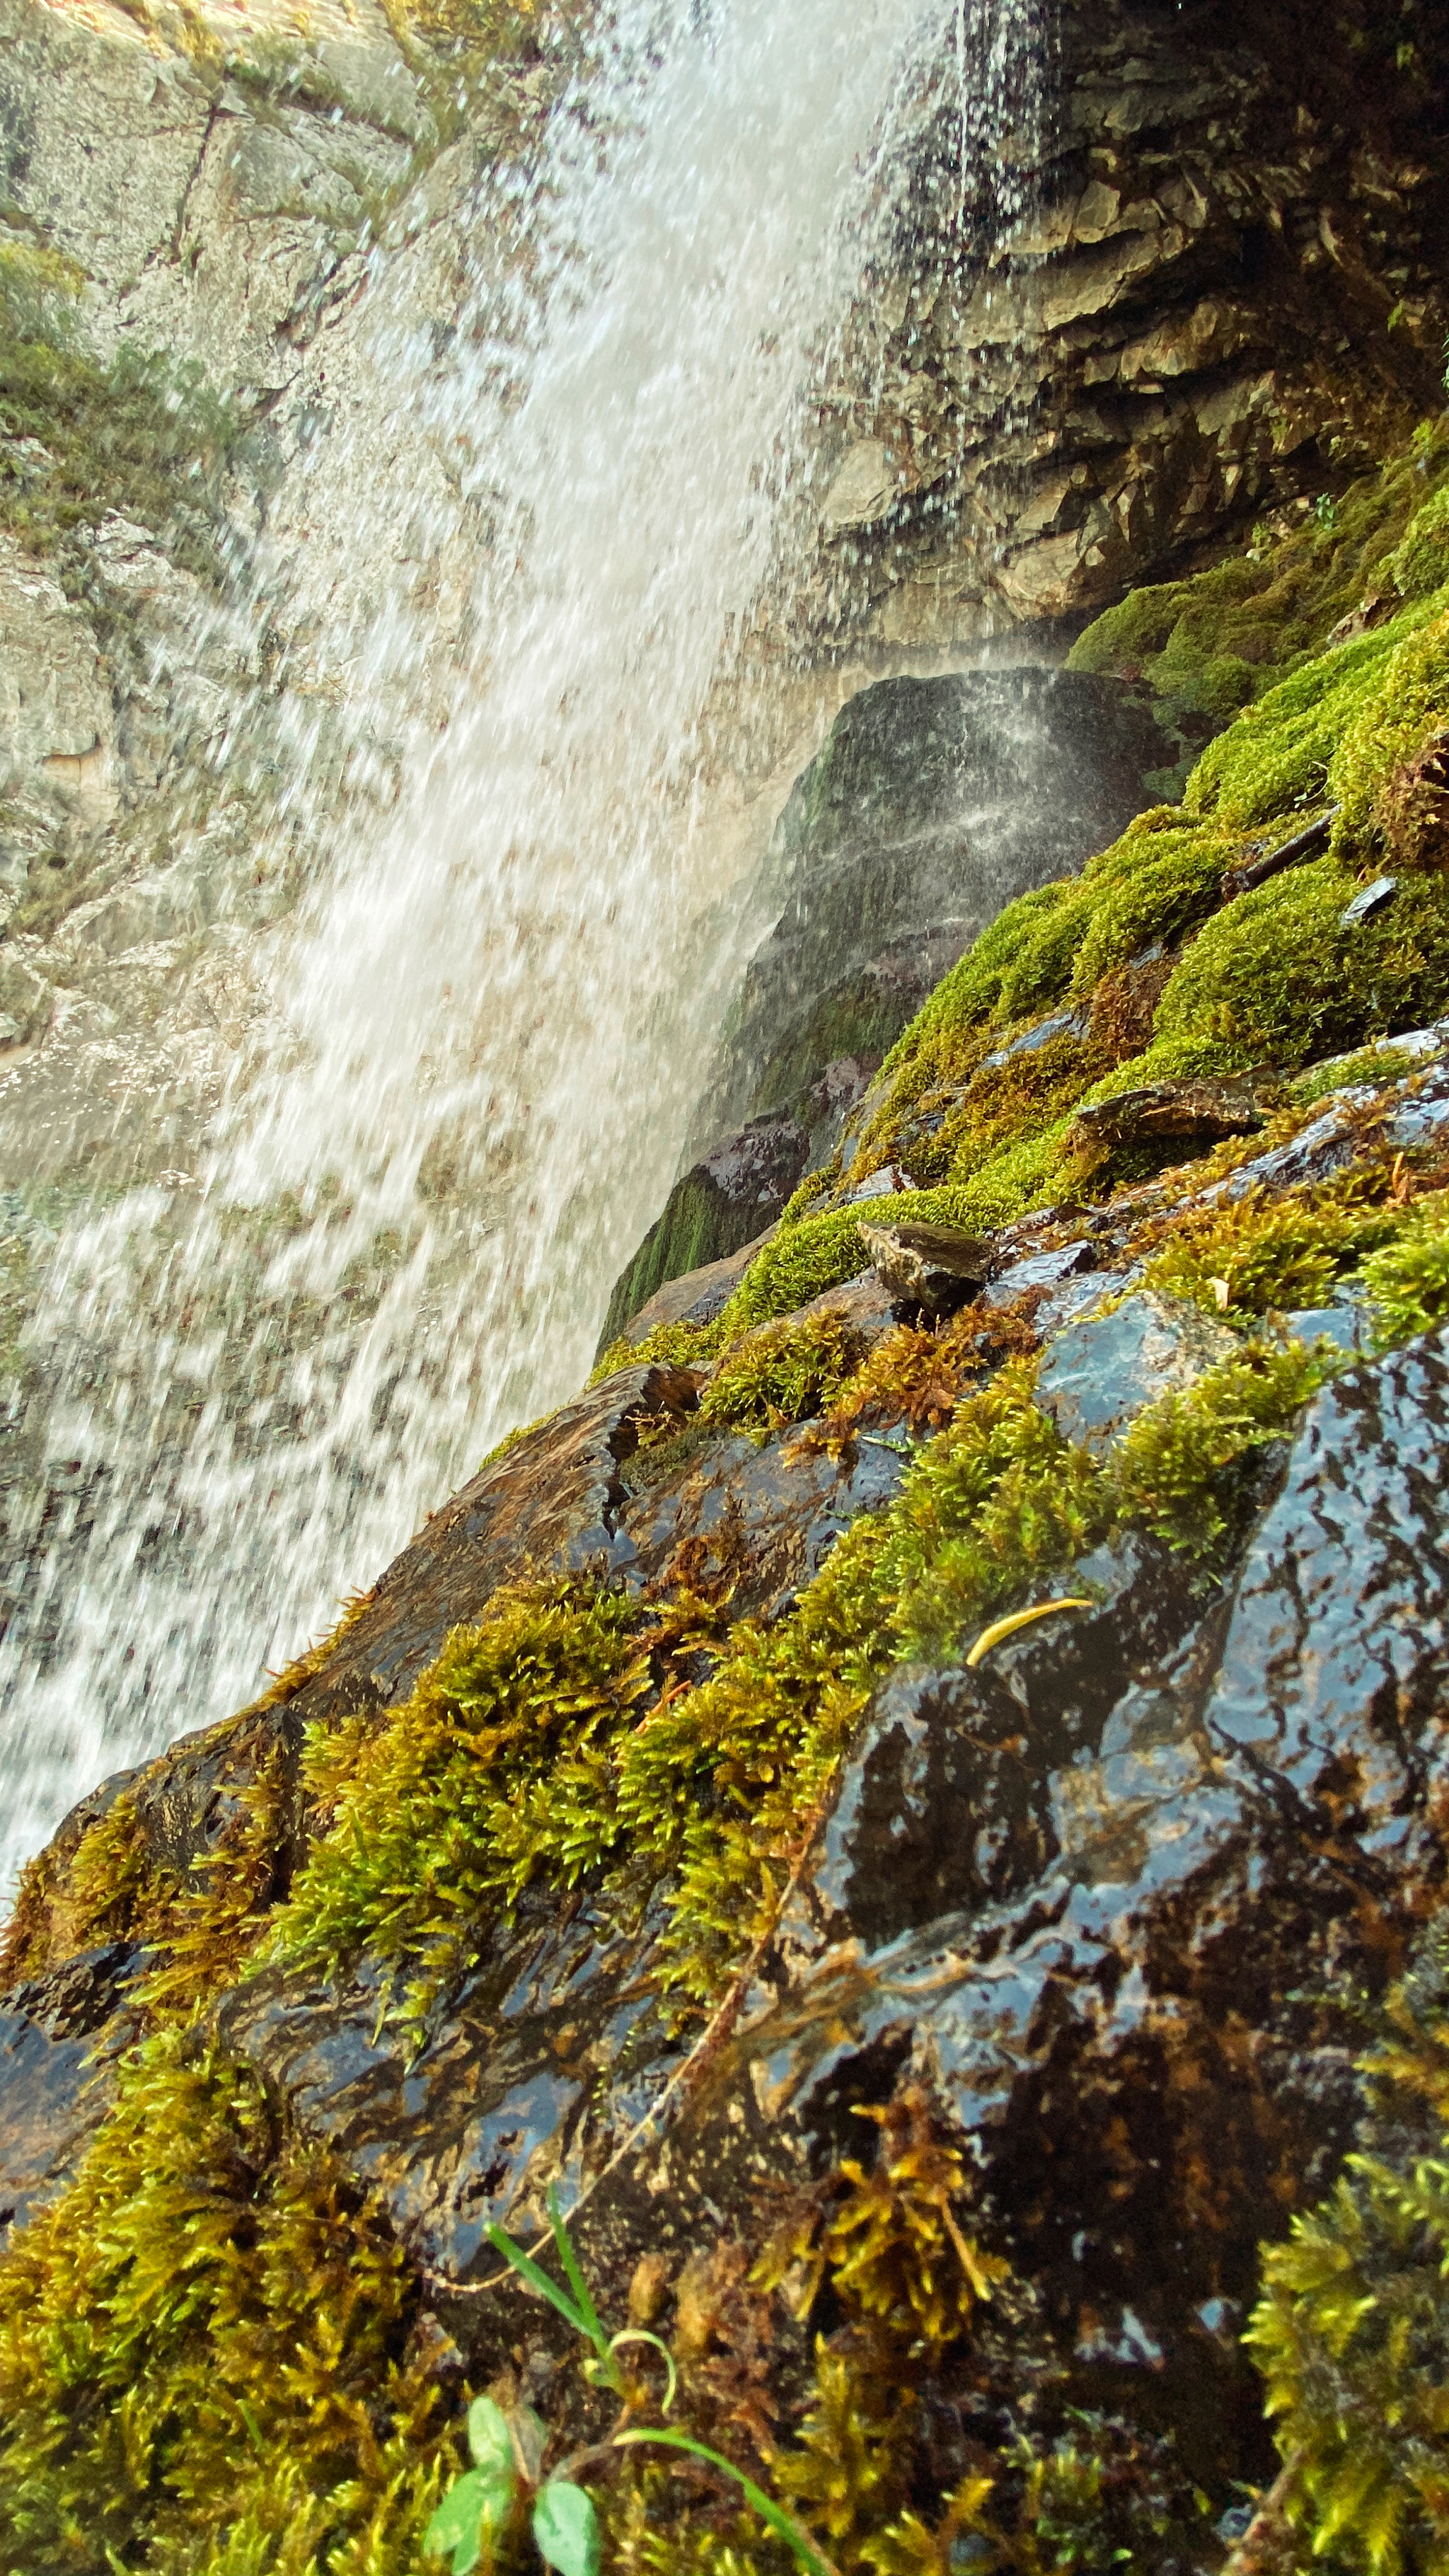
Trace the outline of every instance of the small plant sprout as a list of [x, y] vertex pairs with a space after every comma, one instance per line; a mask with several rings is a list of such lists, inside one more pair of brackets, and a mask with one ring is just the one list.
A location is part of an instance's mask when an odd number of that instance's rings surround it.
[[434, 2555], [451, 2554], [453, 2576], [468, 2576], [533, 2495], [531, 2529], [541, 2557], [562, 2576], [599, 2576], [600, 2544], [597, 2517], [588, 2493], [569, 2480], [557, 2477], [538, 2483], [547, 2434], [541, 2420], [526, 2406], [506, 2411], [485, 2394], [474, 2401], [468, 2413], [468, 2438], [474, 2466], [449, 2489], [428, 2525], [424, 2547]]
[[[431, 2552], [453, 2551], [453, 2576], [467, 2576], [533, 2492], [532, 2535], [543, 2560], [563, 2576], [599, 2576], [600, 2542], [596, 2510], [584, 2489], [561, 2474], [537, 2483], [546, 2437], [538, 2418], [524, 2407], [508, 2413], [484, 2396], [470, 2408], [468, 2431], [475, 2467], [454, 2485], [433, 2517], [426, 2538]], [[495, 2222], [487, 2228], [487, 2237], [531, 2291], [548, 2302], [592, 2350], [584, 2376], [618, 2396], [623, 2411], [600, 2451], [658, 2443], [705, 2461], [733, 2481], [766, 2526], [787, 2546], [807, 2576], [838, 2576], [832, 2562], [818, 2550], [792, 2515], [723, 2455], [683, 2432], [663, 2425], [640, 2427], [628, 2423], [637, 2397], [620, 2366], [619, 2353], [628, 2345], [650, 2344], [662, 2357], [667, 2375], [663, 2413], [673, 2405], [678, 2380], [674, 2358], [660, 2337], [637, 2327], [611, 2333], [598, 2314], [552, 2190], [548, 2201], [551, 2230], [569, 2287], [559, 2284]]]

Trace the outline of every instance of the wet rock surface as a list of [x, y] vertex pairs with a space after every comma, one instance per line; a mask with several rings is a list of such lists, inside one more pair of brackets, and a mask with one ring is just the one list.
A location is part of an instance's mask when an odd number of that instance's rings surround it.
[[1100, 1452], [1146, 1406], [1168, 1391], [1186, 1388], [1216, 1361], [1229, 1357], [1236, 1346], [1233, 1335], [1182, 1301], [1146, 1292], [1128, 1296], [1111, 1315], [1068, 1323], [1044, 1355], [1039, 1381], [1039, 1399], [1065, 1437]]
[[[1196, 1577], [1156, 1542], [1126, 1537], [1080, 1560], [1048, 1589], [1092, 1601], [1006, 1641], [977, 1670], [901, 1668], [865, 1711], [828, 1816], [725, 2050], [694, 2063], [658, 2018], [650, 1922], [630, 1941], [603, 1932], [586, 1897], [521, 1914], [413, 2056], [379, 2026], [375, 1977], [342, 1995], [267, 1973], [223, 2005], [225, 2041], [267, 2074], [308, 2132], [328, 2137], [382, 2192], [457, 2335], [495, 2331], [496, 2298], [449, 2300], [445, 2282], [484, 2278], [492, 2261], [481, 2230], [559, 2172], [583, 2199], [576, 2232], [597, 2277], [622, 2282], [667, 2213], [669, 2242], [707, 2222], [749, 2228], [764, 2179], [816, 2172], [853, 2144], [852, 2105], [881, 2101], [909, 2075], [928, 2082], [973, 2141], [998, 2237], [1030, 2280], [1077, 2399], [1174, 2429], [1185, 2471], [1212, 2481], [1225, 2455], [1256, 2475], [1267, 2457], [1236, 2332], [1255, 2290], [1258, 2242], [1323, 2190], [1353, 2134], [1358, 2003], [1402, 1954], [1418, 1892], [1443, 1866], [1431, 1816], [1442, 1773], [1449, 1576], [1438, 1497], [1449, 1465], [1449, 1335], [1341, 1377], [1312, 1404], [1225, 1579]], [[733, 1444], [625, 1508], [629, 1581], [649, 1573], [663, 1545], [739, 1514], [755, 1558], [787, 1495], [806, 1550], [832, 1519], [828, 1497], [797, 1468], [781, 1483], [782, 1444]], [[876, 1451], [872, 1485], [838, 1496], [844, 1517], [887, 1491], [892, 1466]]]
[[319, 1671], [306, 1679], [288, 1703], [288, 1716], [300, 1722], [336, 1717], [349, 1708], [387, 1705], [407, 1696], [420, 1670], [435, 1657], [451, 1628], [476, 1616], [501, 1583], [526, 1573], [562, 1573], [609, 1561], [618, 1542], [618, 1516], [626, 1495], [621, 1469], [637, 1445], [639, 1423], [693, 1410], [697, 1382], [689, 1370], [650, 1366], [624, 1369], [525, 1437], [463, 1487], [384, 1574], [361, 1613]]
[[822, 751], [797, 780], [777, 826], [763, 875], [785, 907], [750, 963], [691, 1128], [708, 1150], [684, 1175], [612, 1293], [601, 1348], [661, 1281], [734, 1249], [747, 1225], [779, 1213], [802, 1174], [825, 1163], [882, 1057], [947, 969], [1009, 899], [1069, 872], [1109, 843], [1142, 801], [1144, 776], [1171, 762], [1172, 748], [1137, 695], [1119, 684], [1029, 665], [1009, 670], [880, 681], [847, 701]]
[[[0, 2246], [33, 2210], [55, 2197], [72, 2176], [76, 2160], [109, 2105], [114, 2085], [106, 2063], [133, 2033], [124, 2008], [125, 1985], [137, 1968], [136, 1954], [122, 1942], [79, 1953], [48, 1975], [13, 1987], [0, 2011]], [[104, 2031], [109, 2043], [98, 2051], [95, 2036]]]

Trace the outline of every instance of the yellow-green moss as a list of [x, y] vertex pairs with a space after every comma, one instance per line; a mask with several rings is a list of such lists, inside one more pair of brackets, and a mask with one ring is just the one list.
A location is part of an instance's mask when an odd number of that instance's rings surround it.
[[418, 2296], [386, 2223], [326, 2150], [284, 2138], [260, 2082], [178, 2027], [145, 2042], [121, 2068], [117, 2103], [85, 2154], [72, 2188], [21, 2231], [0, 2265], [0, 2561], [31, 2576], [84, 2576], [142, 2564], [164, 2576], [286, 2570], [297, 2576], [408, 2576], [436, 2493], [445, 2416], [417, 2330]]
[[1449, 2035], [1442, 1924], [1431, 1937], [1425, 1958], [1389, 1999], [1384, 2040], [1363, 2063], [1371, 2104], [1367, 2152], [1353, 2155], [1333, 2193], [1316, 2211], [1296, 2219], [1287, 2242], [1264, 2249], [1264, 2289], [1246, 2338], [1266, 2382], [1266, 2406], [1291, 2473], [1287, 2505], [1314, 2560], [1359, 2576], [1435, 2576], [1449, 2561]]
[[1355, 881], [1331, 858], [1286, 872], [1238, 900], [1207, 924], [1174, 972], [1158, 1007], [1156, 1031], [1165, 1040], [1199, 1039], [1218, 1044], [1243, 1067], [1263, 1061], [1292, 1070], [1313, 1056], [1349, 1046], [1389, 1019], [1403, 1026], [1419, 1025], [1437, 1016], [1449, 995], [1449, 873], [1405, 883], [1394, 902], [1355, 927], [1342, 927], [1343, 912], [1355, 892]]
[[704, 1389], [698, 1410], [703, 1423], [738, 1428], [762, 1439], [769, 1431], [828, 1411], [864, 1356], [863, 1338], [838, 1316], [828, 1314], [796, 1326], [786, 1320], [750, 1334], [734, 1347]]
[[1407, 1223], [1407, 1213], [1386, 1197], [1382, 1174], [1377, 1191], [1340, 1183], [1274, 1200], [1255, 1193], [1177, 1222], [1163, 1250], [1148, 1262], [1142, 1285], [1188, 1299], [1210, 1314], [1223, 1313], [1230, 1322], [1323, 1305], [1337, 1280], [1354, 1269], [1366, 1254], [1389, 1242]]
[[[654, 1364], [702, 1366], [714, 1357], [723, 1345], [724, 1333], [720, 1318], [711, 1323], [667, 1322], [656, 1326], [635, 1343], [621, 1335], [600, 1356], [587, 1383], [592, 1387], [625, 1368]], [[499, 1457], [513, 1441], [526, 1435], [514, 1434], [490, 1456]]]
[[1380, 1348], [1394, 1347], [1418, 1333], [1438, 1327], [1449, 1318], [1449, 1192], [1438, 1192], [1410, 1207], [1392, 1237], [1363, 1263], [1362, 1284], [1374, 1311], [1376, 1340]]

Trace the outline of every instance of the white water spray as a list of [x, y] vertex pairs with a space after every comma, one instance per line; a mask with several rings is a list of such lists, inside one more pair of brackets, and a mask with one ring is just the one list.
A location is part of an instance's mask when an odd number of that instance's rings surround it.
[[[195, 1190], [138, 1192], [69, 1226], [30, 1337], [57, 1379], [47, 1440], [75, 1499], [3, 1649], [10, 1866], [92, 1780], [237, 1705], [331, 1616], [347, 1583], [367, 1583], [505, 1427], [568, 1395], [585, 1375], [608, 1283], [662, 1199], [736, 957], [726, 938], [701, 973], [700, 924], [727, 896], [713, 821], [708, 713], [784, 551], [813, 525], [799, 425], [803, 395], [858, 282], [902, 80], [975, 32], [981, 0], [923, 18], [920, 2], [626, 0], [588, 89], [555, 109], [526, 208], [530, 271], [481, 268], [441, 369], [414, 312], [408, 251], [378, 265], [355, 413], [317, 446], [289, 513], [333, 532], [321, 555], [299, 537], [281, 579], [324, 612], [318, 667], [346, 677], [355, 739], [391, 728], [408, 700], [399, 801], [356, 850], [336, 849], [275, 978], [283, 1036], [239, 1080]], [[1029, 39], [1027, 0], [998, 0], [962, 147], [972, 152]], [[440, 656], [433, 608], [406, 595], [419, 515], [455, 586], [448, 653]], [[432, 493], [415, 488], [420, 440], [446, 468]], [[303, 765], [295, 800], [322, 794]]]

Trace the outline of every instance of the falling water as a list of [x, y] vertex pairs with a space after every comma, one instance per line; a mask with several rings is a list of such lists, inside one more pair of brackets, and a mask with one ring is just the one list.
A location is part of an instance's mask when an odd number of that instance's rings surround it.
[[[879, 1], [847, 13], [833, 0], [625, 0], [588, 76], [555, 107], [527, 188], [501, 179], [480, 212], [477, 263], [441, 365], [406, 245], [375, 261], [350, 411], [295, 472], [261, 575], [278, 629], [310, 637], [313, 687], [346, 692], [353, 745], [400, 744], [401, 791], [387, 814], [323, 835], [324, 765], [299, 738], [291, 805], [314, 823], [314, 891], [274, 969], [269, 1042], [241, 1065], [198, 1172], [78, 1215], [61, 1235], [29, 1341], [55, 1382], [47, 1439], [76, 1495], [3, 1646], [10, 1865], [103, 1773], [238, 1705], [379, 1569], [505, 1428], [570, 1394], [584, 1376], [609, 1280], [660, 1202], [750, 915], [720, 825], [722, 708], [748, 727], [745, 647], [763, 599], [813, 531], [806, 401], [888, 208], [894, 116], [911, 80], [961, 47], [963, 154], [990, 148], [991, 100], [1017, 85], [1030, 34], [1028, 0]], [[452, 567], [449, 614], [409, 590], [419, 551]]]

